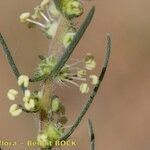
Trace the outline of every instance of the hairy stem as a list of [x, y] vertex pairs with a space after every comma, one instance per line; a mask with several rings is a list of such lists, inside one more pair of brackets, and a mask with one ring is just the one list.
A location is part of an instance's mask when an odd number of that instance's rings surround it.
[[110, 35], [107, 35], [107, 46], [105, 52], [105, 57], [103, 63], [104, 61], [103, 65], [102, 70], [99, 76], [99, 81], [95, 87], [94, 88], [92, 93], [86, 102], [82, 109], [80, 113], [77, 117], [71, 128], [59, 139], [61, 140], [65, 140], [73, 133], [80, 123], [82, 119], [91, 105], [97, 93], [102, 81], [103, 81], [104, 76], [108, 65], [108, 62], [111, 50], [111, 40]]

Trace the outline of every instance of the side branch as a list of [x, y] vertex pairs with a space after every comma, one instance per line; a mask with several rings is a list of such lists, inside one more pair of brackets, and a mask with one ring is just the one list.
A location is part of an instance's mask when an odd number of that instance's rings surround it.
[[61, 140], [65, 140], [73, 133], [80, 123], [82, 119], [91, 105], [94, 99], [94, 98], [96, 95], [103, 79], [107, 68], [110, 55], [111, 49], [111, 39], [109, 33], [107, 36], [107, 46], [105, 52], [105, 57], [103, 63], [104, 61], [103, 65], [102, 70], [99, 76], [99, 81], [95, 87], [94, 88], [92, 93], [86, 102], [77, 118], [76, 119], [72, 126], [60, 139]]
[[89, 119], [88, 121], [89, 131], [90, 145], [90, 150], [95, 150], [95, 138], [93, 126], [91, 120]]

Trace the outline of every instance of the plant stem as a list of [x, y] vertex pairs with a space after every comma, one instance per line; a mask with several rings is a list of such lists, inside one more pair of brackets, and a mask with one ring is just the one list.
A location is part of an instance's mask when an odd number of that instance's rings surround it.
[[92, 7], [92, 8], [88, 14], [85, 20], [78, 31], [70, 44], [63, 54], [62, 56], [52, 71], [49, 76], [51, 77], [49, 78], [52, 78], [58, 75], [58, 74], [69, 58], [70, 56], [73, 52], [76, 46], [80, 40], [82, 36], [85, 32], [93, 17], [95, 11], [95, 7]]
[[94, 99], [94, 98], [96, 95], [103, 79], [107, 68], [110, 54], [111, 50], [111, 39], [109, 33], [107, 36], [107, 46], [105, 52], [105, 58], [104, 58], [102, 70], [99, 76], [99, 81], [95, 87], [94, 88], [92, 93], [86, 102], [82, 109], [80, 113], [77, 117], [71, 128], [59, 139], [61, 140], [65, 140], [69, 138], [67, 137], [71, 137], [69, 136], [73, 133], [80, 123], [82, 119], [91, 105]]
[[93, 126], [91, 120], [89, 119], [88, 121], [89, 131], [90, 145], [90, 150], [95, 150], [95, 138]]
[[[90, 23], [93, 17], [95, 11], [95, 7], [93, 6], [89, 12], [87, 16], [82, 24], [80, 28], [76, 34], [74, 38], [63, 54], [62, 56], [52, 71], [49, 76], [50, 78], [50, 79], [57, 76], [60, 71], [65, 64], [69, 58], [70, 56], [73, 52], [76, 46], [82, 37]], [[47, 76], [39, 76], [41, 77], [37, 77], [30, 79], [30, 82], [35, 82], [43, 80], [49, 77]]]

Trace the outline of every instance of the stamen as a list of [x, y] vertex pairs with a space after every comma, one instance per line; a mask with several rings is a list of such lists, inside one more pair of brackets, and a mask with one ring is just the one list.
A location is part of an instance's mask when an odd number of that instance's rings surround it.
[[45, 21], [49, 23], [50, 21], [47, 17], [43, 12], [40, 12], [40, 14], [45, 20]]
[[78, 87], [80, 86], [75, 82], [67, 79], [64, 79], [62, 80], [70, 83]]
[[29, 22], [35, 24], [43, 28], [45, 28], [47, 27], [43, 24], [39, 22], [29, 19], [26, 20]]
[[81, 81], [86, 81], [88, 79], [85, 78], [73, 77], [70, 78]]
[[50, 13], [48, 9], [46, 10], [47, 14], [47, 15], [50, 21], [54, 21], [54, 19], [52, 18]]
[[79, 60], [78, 61], [69, 65], [70, 67], [80, 64], [78, 63], [83, 63], [83, 61]]

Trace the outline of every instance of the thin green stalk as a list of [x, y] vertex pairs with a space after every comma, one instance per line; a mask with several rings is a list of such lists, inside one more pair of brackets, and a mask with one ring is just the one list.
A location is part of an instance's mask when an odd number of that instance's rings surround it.
[[108, 64], [110, 54], [111, 50], [111, 40], [110, 35], [107, 35], [107, 46], [105, 52], [105, 57], [103, 62], [104, 62], [101, 73], [100, 73], [99, 77], [99, 81], [95, 87], [94, 88], [92, 93], [86, 102], [82, 109], [80, 113], [77, 117], [71, 128], [60, 138], [60, 140], [64, 140], [68, 139], [68, 136], [69, 138], [72, 133], [73, 133], [80, 123], [82, 119], [91, 105], [94, 99], [94, 98], [96, 95], [103, 79], [106, 72], [106, 71]]
[[89, 119], [88, 121], [89, 131], [90, 145], [90, 150], [95, 150], [95, 138], [93, 126], [91, 120]]
[[[76, 34], [76, 35], [70, 44], [67, 48], [62, 56], [54, 68], [51, 72], [49, 76], [50, 78], [52, 78], [56, 77], [69, 58], [70, 56], [73, 52], [76, 46], [82, 37], [90, 23], [93, 17], [95, 11], [95, 7], [93, 6], [89, 12], [86, 18], [82, 24], [80, 28]], [[43, 80], [47, 78], [48, 76], [41, 76], [39, 77], [30, 79], [30, 82], [34, 82]]]

